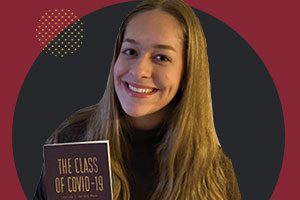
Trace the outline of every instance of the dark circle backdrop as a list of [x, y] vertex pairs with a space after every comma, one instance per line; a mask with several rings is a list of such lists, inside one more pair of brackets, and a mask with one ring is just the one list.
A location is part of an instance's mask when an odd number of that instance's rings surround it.
[[[276, 184], [280, 171], [283, 157], [284, 145], [284, 121], [280, 101], [274, 84], [266, 68], [254, 51], [237, 33], [220, 21], [213, 17], [196, 9], [195, 11], [203, 27], [207, 42], [211, 77], [214, 118], [217, 133], [221, 144], [227, 155], [231, 158], [239, 184], [243, 199], [265, 200], [270, 198]], [[63, 57], [56, 57], [42, 52], [31, 68], [25, 79], [16, 104], [13, 127], [13, 146], [15, 162], [19, 178], [24, 191], [28, 199], [32, 199], [40, 177], [43, 160], [42, 145], [55, 129], [69, 116], [76, 111], [87, 106], [97, 103], [101, 98], [105, 88], [113, 53], [113, 49], [119, 26], [124, 18], [132, 8], [136, 6], [136, 2], [128, 2], [104, 8], [82, 18], [84, 30], [84, 38], [82, 46], [73, 54]], [[194, 95], [198, 95], [197, 90]]]

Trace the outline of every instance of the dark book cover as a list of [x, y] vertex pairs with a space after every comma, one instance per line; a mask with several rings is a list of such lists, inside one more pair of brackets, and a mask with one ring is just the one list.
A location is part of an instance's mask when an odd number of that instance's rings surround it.
[[93, 141], [91, 142], [79, 142], [73, 143], [51, 144], [44, 145], [45, 173], [45, 177], [47, 196], [47, 200], [64, 200], [69, 199], [78, 200], [76, 199], [85, 200], [112, 200], [112, 188], [109, 151], [109, 145], [108, 141]]

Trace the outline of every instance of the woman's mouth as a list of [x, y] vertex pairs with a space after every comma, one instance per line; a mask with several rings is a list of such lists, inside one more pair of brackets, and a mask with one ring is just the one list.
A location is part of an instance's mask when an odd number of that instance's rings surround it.
[[157, 92], [158, 90], [158, 89], [151, 87], [139, 85], [131, 83], [125, 82], [123, 82], [124, 85], [126, 90], [129, 94], [131, 96], [137, 97], [144, 98], [153, 94]]
[[128, 83], [128, 88], [132, 91], [138, 93], [144, 93], [148, 94], [152, 92], [153, 92], [154, 89], [144, 88], [137, 88], [129, 84]]

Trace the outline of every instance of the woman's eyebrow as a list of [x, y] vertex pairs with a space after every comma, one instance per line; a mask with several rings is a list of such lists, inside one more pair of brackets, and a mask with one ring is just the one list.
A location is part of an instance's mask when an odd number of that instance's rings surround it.
[[140, 43], [136, 41], [133, 39], [127, 38], [123, 41], [126, 42], [134, 44], [138, 44]]
[[160, 49], [171, 50], [175, 52], [176, 52], [175, 48], [171, 47], [173, 46], [161, 44], [157, 44], [153, 46], [155, 47], [154, 48]]
[[[173, 46], [162, 44], [156, 44], [152, 46], [156, 49], [162, 49], [171, 50], [175, 52], [176, 52], [175, 48], [171, 47]], [[139, 42], [133, 39], [127, 38], [123, 41], [126, 42], [138, 45], [140, 44]]]

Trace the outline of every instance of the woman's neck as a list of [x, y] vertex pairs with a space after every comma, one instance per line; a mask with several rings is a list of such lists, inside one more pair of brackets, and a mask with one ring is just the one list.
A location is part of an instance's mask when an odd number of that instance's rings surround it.
[[137, 130], [150, 130], [158, 128], [164, 121], [166, 117], [167, 113], [169, 113], [169, 108], [167, 107], [164, 108], [154, 113], [147, 115], [139, 117], [132, 117], [127, 115], [128, 119], [129, 122], [131, 127]]

